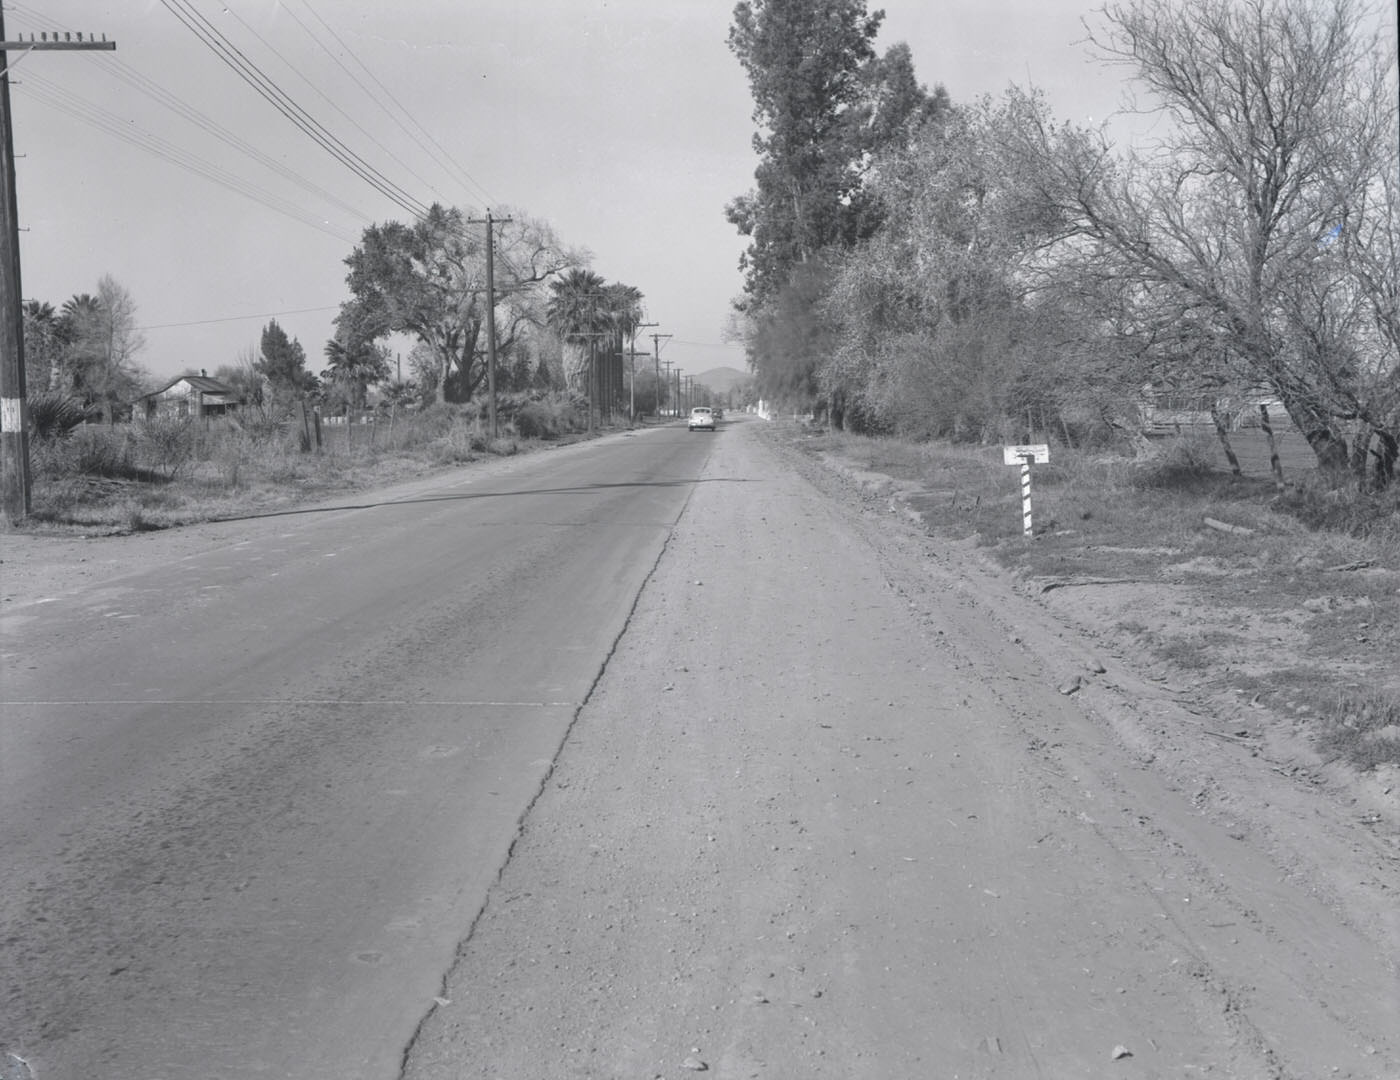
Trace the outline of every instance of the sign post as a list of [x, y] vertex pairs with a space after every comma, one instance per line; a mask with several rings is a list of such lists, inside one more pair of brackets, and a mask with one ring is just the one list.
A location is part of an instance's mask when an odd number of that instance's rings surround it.
[[1048, 444], [1004, 446], [1004, 463], [1008, 465], [1020, 464], [1023, 520], [1023, 535], [1028, 538], [1033, 535], [1032, 522], [1031, 489], [1031, 463], [1049, 463], [1049, 449]]

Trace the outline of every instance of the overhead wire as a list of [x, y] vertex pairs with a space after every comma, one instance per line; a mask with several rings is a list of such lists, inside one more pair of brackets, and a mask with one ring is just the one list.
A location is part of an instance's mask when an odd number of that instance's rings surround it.
[[424, 205], [377, 170], [347, 146], [300, 106], [187, 0], [161, 0], [162, 4], [224, 63], [279, 112], [353, 173], [411, 214], [418, 215], [425, 211]]
[[162, 4], [224, 63], [288, 120], [352, 172], [401, 208], [417, 218], [427, 213], [427, 207], [352, 150], [300, 106], [187, 0], [161, 0]]
[[132, 123], [126, 118], [89, 102], [36, 72], [31, 72], [17, 90], [108, 134], [137, 147], [161, 159], [214, 182], [261, 205], [350, 244], [355, 242], [354, 238], [303, 208], [231, 173]]
[[[298, 128], [364, 182], [418, 219], [426, 215], [426, 206], [355, 152], [294, 100], [188, 0], [161, 0], [162, 4], [236, 74]], [[309, 211], [221, 168], [40, 77], [32, 95], [49, 105], [153, 155], [210, 180], [264, 206], [349, 243], [355, 242]], [[106, 67], [109, 73], [209, 134], [308, 191], [363, 220], [366, 215], [228, 130], [133, 68], [110, 56], [87, 58]], [[476, 189], [489, 203], [493, 201], [484, 186], [455, 160], [306, 0], [302, 5], [428, 142], [431, 148], [356, 77], [293, 10], [282, 8], [401, 130], [449, 176]], [[382, 151], [392, 153], [305, 77], [305, 82]], [[42, 26], [42, 15], [18, 3], [7, 4], [21, 22]], [[237, 14], [225, 8], [242, 26], [288, 67], [296, 68]], [[520, 274], [503, 252], [498, 256], [510, 271]], [[436, 193], [436, 188], [410, 168], [413, 177]]]
[[335, 60], [352, 80], [426, 153], [441, 167], [450, 174], [455, 170], [457, 177], [482, 196], [487, 206], [497, 201], [485, 187], [453, 157], [430, 132], [375, 74], [373, 70], [359, 57], [336, 31], [311, 5], [310, 0], [301, 0], [302, 5], [350, 58], [357, 64], [399, 111], [422, 135], [435, 150], [426, 145], [374, 95], [368, 91], [317, 36], [310, 31], [289, 6], [281, 8], [295, 21]]
[[[368, 220], [369, 215], [276, 159], [203, 113], [128, 64], [106, 53], [85, 53], [84, 59], [104, 70], [113, 78], [126, 84], [215, 138], [319, 198], [323, 199], [351, 215], [358, 223]], [[21, 4], [10, 3], [10, 11], [16, 14], [16, 22], [23, 26], [38, 28], [48, 25], [35, 12]]]
[[359, 221], [369, 220], [369, 215], [284, 164], [177, 97], [143, 74], [113, 57], [92, 53], [88, 59], [106, 69], [113, 78], [125, 83], [229, 146], [312, 194], [324, 199], [352, 215]]
[[291, 315], [313, 313], [340, 309], [340, 305], [324, 305], [320, 306], [235, 316], [218, 317], [182, 322], [149, 325], [137, 328], [143, 331], [189, 327], [276, 317]]
[[[286, 59], [279, 50], [230, 7], [225, 7], [225, 12], [230, 16], [300, 79], [332, 109], [380, 150], [392, 158], [396, 158], [395, 153], [387, 147], [306, 76], [298, 67]], [[444, 202], [450, 201], [433, 184], [399, 158], [398, 163], [415, 179], [437, 195]], [[366, 94], [374, 100], [373, 96], [347, 69], [347, 73]], [[293, 11], [284, 6], [283, 11], [305, 28]], [[323, 49], [324, 44], [318, 41]]]

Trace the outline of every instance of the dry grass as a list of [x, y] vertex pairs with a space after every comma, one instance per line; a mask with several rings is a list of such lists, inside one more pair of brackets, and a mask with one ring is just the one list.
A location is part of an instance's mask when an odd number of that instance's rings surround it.
[[[540, 448], [545, 440], [520, 438], [508, 423], [501, 438], [490, 439], [474, 409], [439, 408], [364, 425], [324, 424], [319, 450], [300, 423], [277, 423], [252, 417], [240, 426], [207, 427], [190, 421], [80, 428], [67, 436], [35, 440], [30, 454], [34, 480], [29, 528], [90, 534], [123, 534], [280, 510], [305, 502], [393, 483], [487, 457], [505, 456]], [[551, 426], [545, 436], [551, 443], [579, 437], [565, 402], [550, 407]]]
[[1319, 709], [1318, 743], [1321, 749], [1331, 757], [1345, 759], [1363, 771], [1384, 763], [1400, 762], [1400, 698], [1373, 690], [1344, 690], [1328, 698]]

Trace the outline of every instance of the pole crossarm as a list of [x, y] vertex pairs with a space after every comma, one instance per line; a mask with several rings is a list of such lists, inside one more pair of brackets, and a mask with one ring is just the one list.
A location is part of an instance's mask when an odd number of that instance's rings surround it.
[[11, 41], [0, 41], [0, 51], [44, 51], [115, 50], [116, 42], [107, 40], [104, 36], [100, 41], [91, 36], [85, 41], [80, 33], [75, 40], [70, 41], [22, 39]]

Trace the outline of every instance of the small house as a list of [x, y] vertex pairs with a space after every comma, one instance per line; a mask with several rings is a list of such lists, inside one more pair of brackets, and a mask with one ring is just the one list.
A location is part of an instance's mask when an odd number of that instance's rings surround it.
[[198, 375], [184, 375], [161, 388], [137, 400], [143, 411], [138, 413], [148, 420], [160, 418], [198, 418], [219, 417], [234, 410], [238, 403], [237, 390], [225, 383], [202, 372]]

